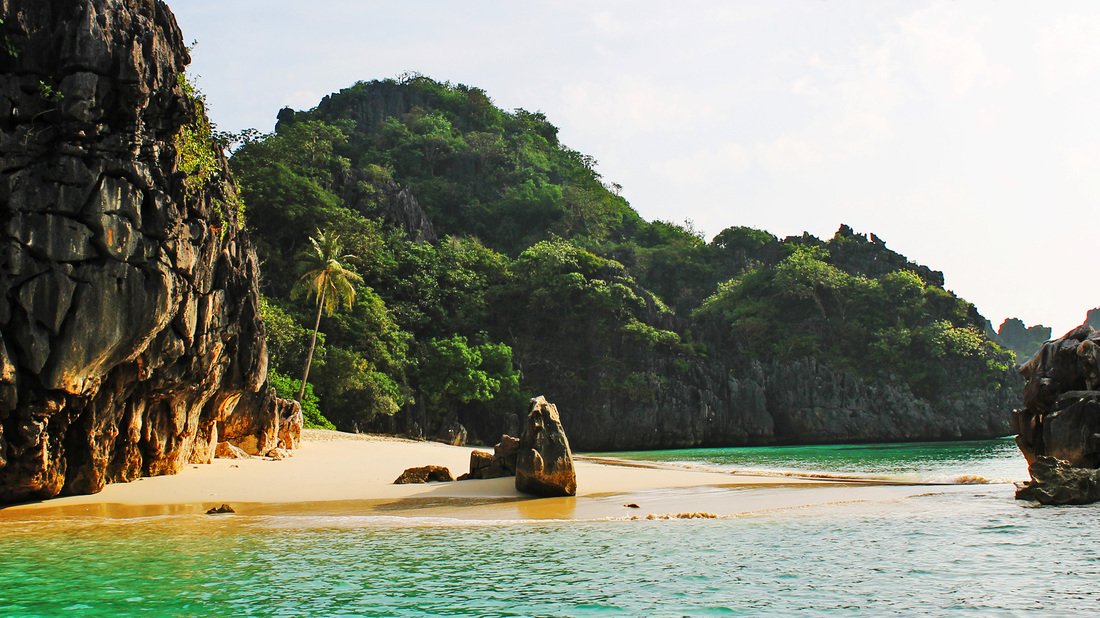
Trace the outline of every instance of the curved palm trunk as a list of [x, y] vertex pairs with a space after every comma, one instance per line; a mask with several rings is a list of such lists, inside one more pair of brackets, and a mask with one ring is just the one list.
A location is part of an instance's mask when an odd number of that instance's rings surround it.
[[319, 327], [319, 323], [323, 308], [325, 295], [327, 291], [327, 277], [322, 287], [320, 295], [318, 299], [318, 310], [311, 342], [304, 373], [302, 378], [300, 391], [297, 400], [301, 403], [303, 399], [312, 358], [314, 351]]

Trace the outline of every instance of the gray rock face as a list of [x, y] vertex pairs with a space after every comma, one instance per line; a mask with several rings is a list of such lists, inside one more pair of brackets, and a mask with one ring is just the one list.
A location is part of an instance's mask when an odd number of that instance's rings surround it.
[[1075, 467], [1053, 457], [1040, 456], [1029, 465], [1029, 472], [1032, 478], [1029, 482], [1018, 484], [1016, 499], [1033, 500], [1045, 505], [1087, 504], [1100, 501], [1100, 470], [1087, 468]]
[[543, 396], [531, 399], [532, 408], [528, 416], [525, 432], [519, 442], [515, 473], [517, 490], [527, 493], [547, 497], [576, 495], [577, 483], [569, 441], [564, 432], [556, 406], [547, 402]]
[[963, 392], [932, 405], [898, 384], [871, 383], [847, 371], [834, 369], [812, 358], [762, 361], [742, 356], [712, 356], [688, 362], [686, 369], [675, 366], [675, 358], [654, 353], [642, 353], [650, 396], [648, 401], [627, 401], [598, 387], [609, 380], [602, 372], [580, 377], [584, 382], [567, 383], [558, 377], [569, 368], [557, 367], [536, 376], [539, 366], [529, 371], [562, 406], [586, 412], [570, 416], [570, 443], [580, 451], [597, 451], [786, 444], [805, 444], [985, 439], [1012, 434], [1010, 412], [1018, 403], [1018, 393], [1023, 381], [1016, 375], [1006, 373], [1002, 388]]
[[385, 197], [384, 214], [386, 221], [398, 228], [403, 229], [409, 238], [415, 242], [433, 242], [438, 239], [431, 222], [410, 189], [390, 181], [385, 185], [384, 190]]
[[[178, 79], [189, 60], [181, 33], [165, 3], [153, 0], [89, 0], [82, 2], [0, 0], [1, 34], [17, 53], [0, 52], [0, 503], [99, 490], [107, 483], [176, 472], [188, 462], [209, 462], [220, 440], [274, 442], [277, 436], [274, 395], [266, 388], [267, 356], [258, 308], [257, 260], [246, 235], [238, 229], [234, 190], [219, 152], [211, 175], [199, 181], [183, 172], [176, 146], [182, 128], [199, 120]], [[218, 421], [245, 428], [231, 438], [218, 436]]]
[[1024, 408], [1013, 413], [1018, 445], [1029, 464], [1032, 480], [1020, 486], [1016, 497], [1020, 499], [1037, 500], [1045, 504], [1081, 504], [1100, 500], [1100, 421], [1100, 333], [1086, 323], [1059, 339], [1047, 343], [1019, 370], [1028, 379], [1024, 389]]

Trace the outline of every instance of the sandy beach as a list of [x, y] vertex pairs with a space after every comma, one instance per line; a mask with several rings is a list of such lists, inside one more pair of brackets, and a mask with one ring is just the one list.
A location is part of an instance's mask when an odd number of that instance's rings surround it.
[[957, 490], [958, 486], [935, 487], [774, 476], [757, 476], [683, 468], [675, 466], [577, 457], [578, 495], [571, 498], [538, 498], [517, 492], [512, 477], [458, 482], [396, 485], [392, 482], [407, 468], [432, 464], [448, 467], [455, 477], [468, 470], [472, 448], [378, 436], [308, 429], [293, 457], [280, 461], [258, 458], [237, 460], [217, 459], [211, 464], [189, 465], [178, 475], [143, 478], [131, 483], [109, 485], [99, 494], [58, 498], [0, 508], [0, 522], [78, 517], [130, 517], [204, 513], [210, 508], [229, 503], [238, 514], [258, 515], [279, 514], [371, 515], [479, 520], [596, 519], [702, 514], [724, 517], [848, 501], [886, 500], [932, 492]]

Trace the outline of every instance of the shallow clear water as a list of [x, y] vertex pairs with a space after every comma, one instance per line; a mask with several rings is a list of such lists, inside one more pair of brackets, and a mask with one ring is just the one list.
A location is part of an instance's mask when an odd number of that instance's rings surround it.
[[953, 482], [962, 477], [990, 482], [1009, 482], [1029, 479], [1027, 466], [1012, 437], [995, 440], [956, 442], [798, 446], [694, 449], [614, 453], [607, 455], [624, 458], [678, 463], [730, 471], [754, 471], [863, 476], [904, 481]]
[[0, 524], [0, 616], [230, 615], [259, 616], [687, 616], [844, 614], [849, 615], [1093, 614], [1100, 606], [1100, 511], [1093, 507], [1047, 508], [1013, 501], [1011, 485], [981, 485], [886, 502], [838, 504], [718, 520], [479, 522], [422, 518], [323, 516], [178, 516], [130, 520], [106, 519]]

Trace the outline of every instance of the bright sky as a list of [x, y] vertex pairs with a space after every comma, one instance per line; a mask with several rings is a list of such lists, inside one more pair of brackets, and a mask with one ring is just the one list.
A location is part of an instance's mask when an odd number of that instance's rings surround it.
[[828, 239], [842, 223], [883, 238], [889, 248], [945, 273], [947, 287], [975, 304], [997, 326], [1006, 316], [1051, 326], [1056, 337], [1083, 321], [1087, 310], [1100, 305], [1097, 232], [1100, 195], [1100, 2], [810, 0], [698, 1], [547, 1], [169, 0], [188, 41], [197, 40], [192, 70], [208, 97], [212, 118], [222, 130], [272, 129], [279, 108], [312, 109], [323, 96], [361, 80], [382, 79], [413, 69], [434, 78], [484, 88], [499, 107], [544, 111], [566, 145], [596, 158], [605, 180], [623, 185], [623, 194], [646, 219], [691, 220], [710, 237], [730, 225], [763, 228], [781, 237], [807, 232]]

